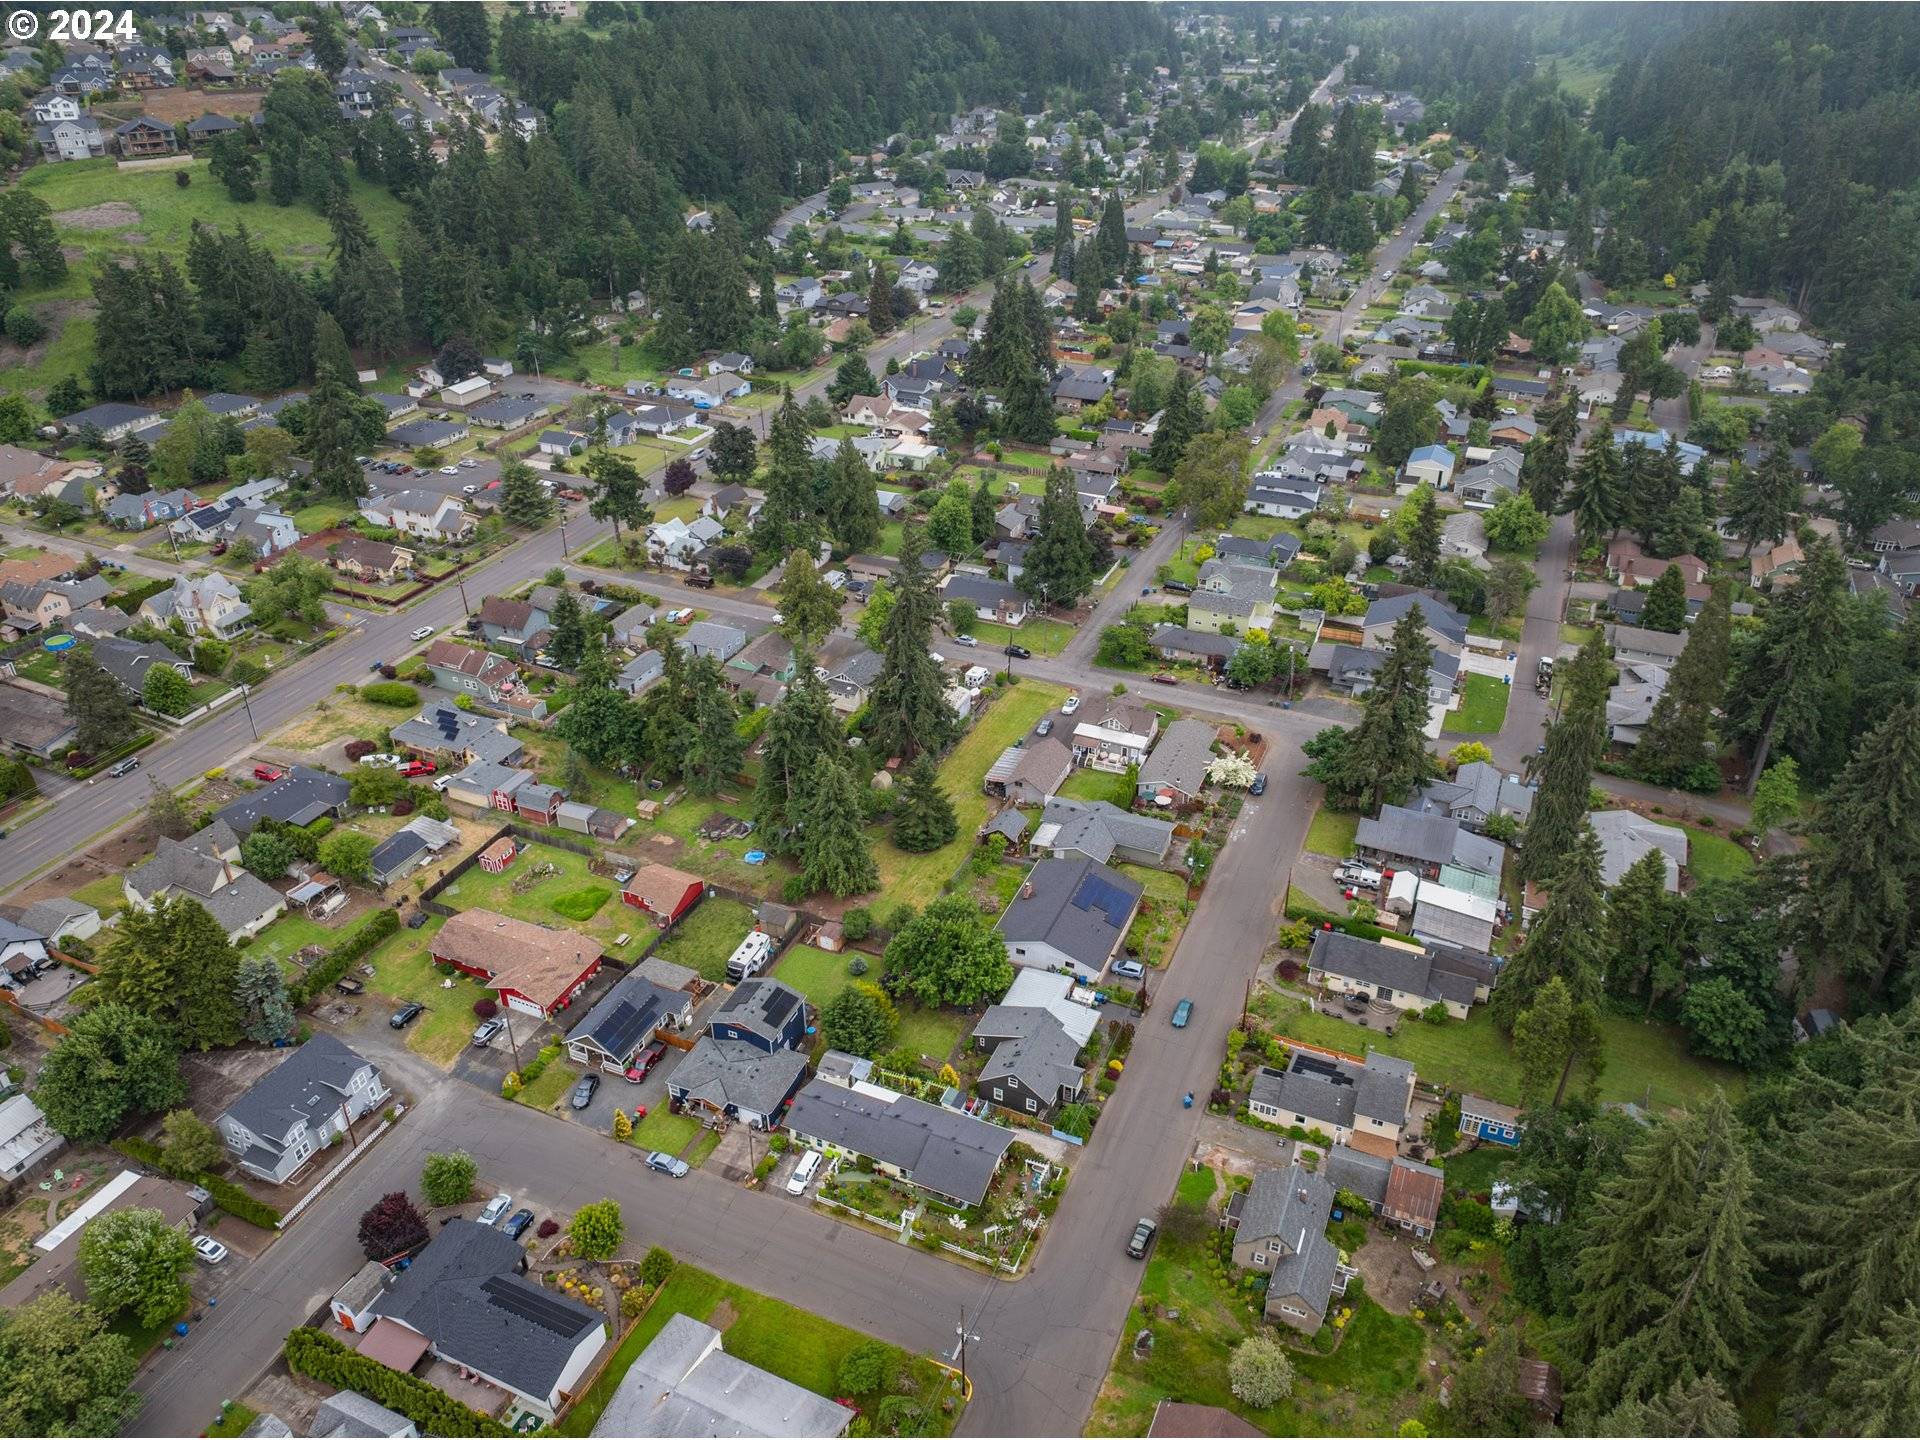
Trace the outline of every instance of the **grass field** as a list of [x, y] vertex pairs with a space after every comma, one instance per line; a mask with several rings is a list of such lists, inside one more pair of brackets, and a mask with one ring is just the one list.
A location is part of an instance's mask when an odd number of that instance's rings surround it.
[[823, 1008], [855, 979], [848, 971], [849, 955], [835, 954], [804, 945], [796, 945], [785, 952], [773, 973], [775, 978], [795, 989], [816, 1007]]
[[331, 946], [338, 943], [345, 931], [329, 929], [301, 914], [289, 912], [276, 920], [251, 943], [248, 954], [267, 954], [278, 960], [285, 960], [306, 945], [313, 944]]
[[[1467, 1019], [1438, 1026], [1404, 1019], [1393, 1036], [1303, 1009], [1287, 1008], [1276, 1020], [1281, 1032], [1307, 1042], [1361, 1055], [1369, 1047], [1414, 1062], [1422, 1080], [1451, 1089], [1473, 1092], [1506, 1103], [1520, 1102], [1520, 1067], [1484, 1006]], [[1602, 1014], [1607, 1062], [1598, 1086], [1601, 1100], [1630, 1101], [1654, 1108], [1684, 1107], [1705, 1098], [1717, 1084], [1736, 1097], [1745, 1086], [1738, 1071], [1687, 1055], [1681, 1032], [1675, 1027], [1647, 1024], [1616, 1014]]]
[[543, 1070], [531, 1084], [526, 1085], [515, 1098], [517, 1102], [541, 1110], [546, 1110], [561, 1102], [579, 1077], [579, 1071], [556, 1061]]
[[753, 925], [753, 914], [746, 906], [736, 901], [715, 897], [702, 902], [680, 920], [654, 953], [662, 959], [694, 969], [711, 982], [724, 980], [726, 961]]
[[[580, 892], [593, 888], [611, 888], [611, 880], [590, 874], [586, 857], [553, 847], [530, 843], [504, 872], [491, 873], [475, 865], [439, 896], [444, 903], [458, 910], [484, 909], [555, 928], [571, 929], [594, 938], [608, 954], [627, 959], [635, 958], [649, 937], [651, 922], [622, 903], [603, 904], [590, 919], [578, 920], [565, 913]], [[557, 872], [543, 877], [519, 894], [513, 887], [549, 863]], [[631, 937], [624, 947], [613, 943], [622, 932]]]
[[1459, 707], [1446, 713], [1442, 729], [1447, 732], [1478, 734], [1495, 734], [1503, 727], [1511, 687], [1496, 677], [1470, 673], [1465, 679], [1463, 698]]
[[651, 1109], [646, 1117], [636, 1125], [630, 1143], [643, 1150], [661, 1150], [677, 1155], [697, 1136], [702, 1128], [697, 1120], [685, 1114], [675, 1114], [663, 1104]]
[[1085, 801], [1104, 801], [1126, 809], [1133, 799], [1133, 787], [1125, 773], [1106, 772], [1089, 767], [1081, 767], [1073, 770], [1057, 793], [1063, 797]]
[[[712, 1274], [682, 1265], [667, 1282], [643, 1319], [622, 1342], [609, 1366], [554, 1429], [563, 1436], [588, 1436], [636, 1358], [660, 1332], [672, 1315], [683, 1314], [722, 1326], [726, 1353], [822, 1396], [840, 1397], [836, 1378], [842, 1361], [871, 1338], [778, 1300], [725, 1282]], [[921, 1357], [903, 1355], [907, 1392], [916, 1396], [925, 1415], [912, 1434], [947, 1435], [956, 1417], [943, 1414], [940, 1403], [952, 1383], [948, 1372]]]
[[1059, 654], [1074, 635], [1074, 629], [1063, 622], [1042, 618], [1032, 618], [1019, 627], [1009, 627], [996, 623], [976, 620], [972, 632], [987, 657], [980, 662], [995, 669], [1005, 665], [1004, 647], [1010, 643], [1020, 644], [1037, 656], [1050, 656]]
[[910, 1004], [900, 1004], [899, 1009], [900, 1025], [895, 1045], [932, 1059], [935, 1068], [948, 1059], [964, 1034], [970, 1031], [974, 1018], [957, 1010], [929, 1009]]
[[1314, 818], [1307, 834], [1304, 847], [1307, 852], [1343, 859], [1352, 853], [1359, 820], [1359, 815], [1333, 811], [1323, 805]]
[[982, 716], [940, 764], [941, 785], [953, 803], [959, 823], [957, 837], [939, 850], [916, 855], [900, 851], [886, 838], [877, 839], [875, 849], [881, 877], [880, 891], [890, 903], [903, 902], [922, 907], [937, 896], [973, 847], [975, 834], [988, 815], [987, 799], [980, 787], [988, 769], [1005, 748], [1029, 732], [1039, 719], [1065, 700], [1065, 689], [1028, 680], [999, 693]]
[[1754, 862], [1753, 855], [1747, 848], [1723, 835], [1692, 827], [1686, 827], [1689, 843], [1688, 868], [1696, 882], [1719, 879], [1736, 879], [1752, 869]]
[[406, 1029], [406, 1046], [444, 1068], [451, 1064], [469, 1040], [477, 1021], [472, 1008], [475, 1001], [495, 998], [493, 993], [465, 975], [455, 974], [452, 989], [443, 988], [443, 978], [428, 958], [426, 945], [442, 923], [437, 917], [417, 931], [401, 930], [376, 949], [370, 959], [376, 970], [370, 989], [397, 1000], [419, 1000], [427, 1009]]

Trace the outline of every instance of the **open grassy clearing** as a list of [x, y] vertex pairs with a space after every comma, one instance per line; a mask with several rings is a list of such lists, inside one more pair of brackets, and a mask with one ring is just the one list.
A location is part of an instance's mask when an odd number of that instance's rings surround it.
[[435, 917], [419, 930], [401, 930], [380, 945], [369, 958], [376, 971], [370, 989], [397, 1000], [418, 1000], [427, 1008], [406, 1030], [406, 1046], [444, 1068], [449, 1067], [469, 1040], [477, 1021], [472, 1008], [475, 1001], [496, 997], [472, 978], [455, 972], [452, 988], [443, 988], [445, 978], [428, 958], [427, 945], [442, 922]]
[[740, 902], [713, 896], [702, 902], [680, 920], [655, 951], [659, 958], [694, 969], [709, 981], [724, 981], [726, 961], [754, 924], [753, 912]]
[[[586, 857], [553, 847], [529, 843], [507, 869], [496, 874], [475, 866], [439, 896], [442, 902], [458, 910], [485, 909], [553, 928], [570, 929], [593, 939], [607, 954], [624, 959], [635, 958], [651, 936], [651, 921], [619, 901], [603, 902], [589, 918], [576, 918], [577, 898], [589, 889], [613, 890], [611, 878], [591, 874]], [[553, 871], [528, 886], [526, 882], [535, 872], [551, 864]], [[624, 947], [614, 943], [623, 932], [630, 937]], [[527, 886], [516, 894], [516, 883]]]
[[846, 953], [835, 954], [805, 945], [796, 945], [785, 951], [773, 973], [775, 978], [795, 989], [816, 1007], [823, 1008], [855, 979], [848, 971], [850, 955]]
[[1496, 677], [1470, 673], [1465, 679], [1462, 702], [1459, 707], [1447, 712], [1442, 727], [1447, 732], [1478, 734], [1495, 734], [1503, 727], [1511, 687]]

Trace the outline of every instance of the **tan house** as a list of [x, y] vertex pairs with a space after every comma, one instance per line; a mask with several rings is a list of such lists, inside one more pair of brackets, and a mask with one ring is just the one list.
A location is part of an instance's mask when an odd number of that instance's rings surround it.
[[348, 538], [328, 547], [328, 554], [336, 570], [362, 580], [389, 583], [411, 573], [415, 560], [413, 550], [386, 543], [358, 538]]

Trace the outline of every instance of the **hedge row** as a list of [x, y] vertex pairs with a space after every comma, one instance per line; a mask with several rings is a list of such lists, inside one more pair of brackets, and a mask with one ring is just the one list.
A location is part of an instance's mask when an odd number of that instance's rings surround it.
[[[186, 1183], [199, 1185], [208, 1191], [219, 1208], [234, 1217], [265, 1229], [276, 1229], [282, 1217], [279, 1211], [259, 1200], [231, 1181], [204, 1172], [178, 1176]], [[161, 1148], [142, 1137], [131, 1136], [112, 1142], [112, 1148], [151, 1168], [168, 1173]]]
[[395, 910], [383, 908], [375, 912], [349, 936], [311, 969], [298, 984], [289, 987], [289, 998], [295, 1006], [303, 1005], [330, 988], [346, 976], [347, 970], [400, 929], [400, 918]]
[[513, 1433], [507, 1426], [462, 1404], [428, 1383], [363, 1356], [325, 1333], [305, 1326], [292, 1330], [285, 1341], [284, 1354], [290, 1369], [338, 1389], [351, 1389], [413, 1421], [425, 1434], [450, 1437], [506, 1437]]

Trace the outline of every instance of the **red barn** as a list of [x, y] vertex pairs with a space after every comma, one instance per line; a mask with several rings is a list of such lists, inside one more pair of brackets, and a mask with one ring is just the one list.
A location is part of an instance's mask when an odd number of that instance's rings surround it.
[[705, 883], [695, 876], [661, 864], [649, 864], [640, 868], [624, 885], [622, 895], [624, 903], [648, 912], [662, 928], [672, 925], [704, 897]]
[[551, 1016], [578, 996], [601, 966], [602, 958], [596, 942], [573, 931], [551, 929], [486, 910], [462, 911], [448, 919], [429, 943], [429, 953], [434, 962], [449, 964], [498, 992], [504, 1005], [524, 1013]]

